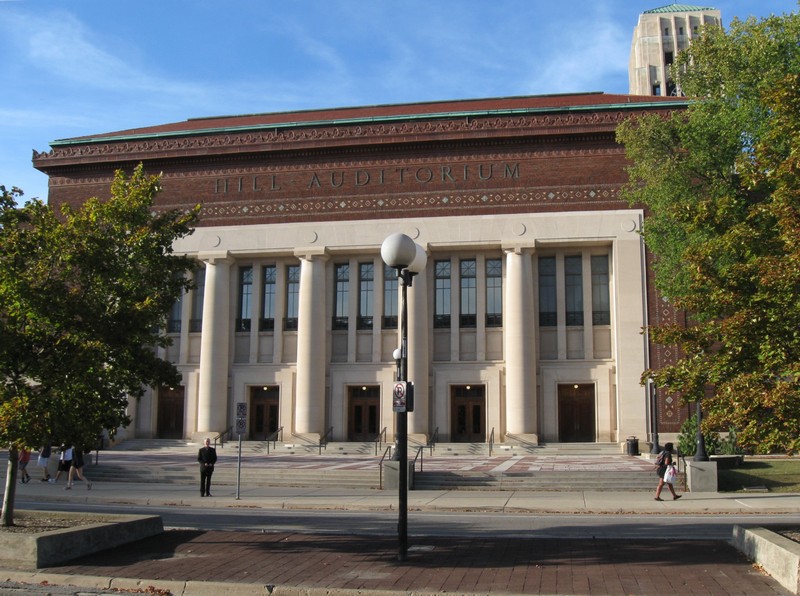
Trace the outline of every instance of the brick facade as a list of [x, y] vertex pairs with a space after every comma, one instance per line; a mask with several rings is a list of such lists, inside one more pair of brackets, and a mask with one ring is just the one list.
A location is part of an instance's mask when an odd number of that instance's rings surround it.
[[[626, 235], [636, 230], [641, 212], [620, 200], [620, 190], [626, 179], [624, 150], [615, 141], [616, 126], [633, 115], [684, 109], [684, 100], [596, 94], [579, 94], [369, 107], [200, 119], [53, 142], [50, 152], [34, 153], [33, 166], [49, 175], [49, 202], [77, 206], [89, 196], [107, 197], [115, 169], [130, 170], [141, 162], [148, 173], [162, 173], [162, 191], [157, 198], [158, 209], [201, 207], [198, 240], [183, 249], [203, 260], [205, 241], [215, 248], [228, 241], [230, 254], [256, 254], [255, 259], [235, 261], [234, 268], [276, 255], [283, 258], [301, 249], [274, 239], [289, 229], [299, 245], [336, 234], [336, 224], [366, 223], [373, 233], [384, 222], [400, 221], [425, 235], [431, 251], [441, 246], [457, 252], [474, 243], [489, 252], [477, 259], [501, 257], [510, 245], [534, 254], [540, 246], [555, 250], [562, 245], [581, 247], [587, 260], [592, 246], [611, 245], [613, 262], [636, 263], [632, 254], [616, 255], [622, 246], [635, 246]], [[642, 415], [623, 413], [623, 402], [638, 406], [638, 376], [647, 364], [632, 357], [601, 356], [602, 367], [587, 361], [585, 373], [572, 373], [576, 382], [592, 380], [601, 396], [597, 436], [619, 441], [620, 434], [646, 431]], [[477, 356], [455, 356], [450, 368], [431, 362], [431, 415], [446, 420], [450, 413], [436, 387], [436, 377], [449, 378], [458, 358], [485, 358], [488, 396], [486, 407], [500, 426], [507, 425], [504, 371], [493, 355], [491, 330], [483, 330], [478, 340]], [[295, 368], [263, 355], [266, 339], [254, 329], [250, 338], [237, 337], [231, 362], [235, 399], [246, 399], [259, 370], [275, 384]], [[578, 370], [561, 345], [561, 364], [546, 362], [537, 382], [553, 384], [539, 390], [540, 433], [556, 437], [555, 385], [574, 382], [563, 370]], [[649, 269], [640, 281], [647, 295], [643, 309], [651, 324], [674, 319], [676, 314], [656, 296]], [[677, 432], [680, 415], [673, 397], [659, 395], [660, 431]], [[191, 335], [183, 330], [181, 356], [173, 357], [187, 378], [198, 375]], [[371, 375], [386, 379], [391, 369], [375, 345], [370, 352], [337, 356], [345, 361], [372, 358]], [[328, 402], [346, 405], [335, 357], [326, 367]], [[366, 249], [365, 255], [375, 254], [376, 241], [366, 234], [334, 249], [335, 254]], [[233, 243], [237, 230], [269, 234], [275, 245]], [[650, 364], [657, 366], [671, 360], [669, 348], [649, 346]], [[559, 213], [583, 223], [559, 240]], [[483, 237], [473, 230], [484, 227], [487, 217], [502, 224], [494, 236]], [[592, 214], [621, 223], [595, 227]], [[581, 354], [593, 340], [588, 330], [579, 339]], [[203, 393], [202, 380], [194, 380], [186, 394]], [[624, 339], [609, 340], [634, 345], [638, 340], [630, 330]], [[326, 424], [344, 417], [340, 412], [326, 412]], [[452, 341], [472, 345], [476, 339], [462, 334]], [[325, 244], [307, 254], [329, 254], [331, 247]], [[343, 346], [357, 338], [354, 333], [335, 340]], [[619, 387], [619, 369], [624, 369], [625, 389]], [[637, 321], [625, 321], [626, 329], [636, 330]], [[237, 370], [237, 358], [251, 365]], [[630, 395], [614, 402], [616, 391]], [[443, 338], [431, 338], [433, 349]], [[208, 430], [192, 427], [186, 434]], [[465, 229], [460, 236], [449, 228]]]

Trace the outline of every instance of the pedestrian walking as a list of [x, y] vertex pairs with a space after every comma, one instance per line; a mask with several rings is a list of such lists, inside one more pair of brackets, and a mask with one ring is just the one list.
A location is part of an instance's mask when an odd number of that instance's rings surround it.
[[27, 467], [31, 457], [30, 451], [27, 447], [23, 447], [19, 452], [18, 459], [18, 466], [19, 474], [21, 477], [20, 483], [24, 484], [30, 482], [30, 476], [27, 471]]
[[68, 474], [72, 464], [73, 453], [73, 449], [72, 445], [62, 445], [60, 451], [61, 451], [60, 455], [59, 464], [55, 478], [48, 479], [52, 484], [57, 482], [62, 473], [66, 473]]
[[217, 459], [216, 450], [210, 446], [210, 439], [206, 438], [204, 441], [204, 446], [199, 450], [197, 458], [200, 465], [200, 487], [201, 497], [211, 497], [210, 491], [211, 479]]
[[67, 485], [65, 486], [65, 490], [71, 490], [73, 483], [73, 476], [75, 475], [86, 483], [87, 490], [91, 490], [92, 484], [90, 480], [84, 476], [82, 469], [84, 465], [83, 451], [79, 448], [75, 448], [73, 451], [73, 456], [71, 461], [71, 465], [68, 476]]
[[49, 463], [52, 449], [48, 440], [39, 450], [39, 454], [37, 460], [37, 466], [41, 468], [43, 472], [42, 482], [48, 482], [51, 478], [49, 472]]
[[675, 492], [674, 485], [674, 481], [677, 474], [674, 466], [672, 454], [673, 450], [673, 443], [665, 443], [664, 449], [659, 455], [656, 460], [656, 470], [659, 480], [655, 496], [655, 501], [662, 501], [661, 494], [663, 488], [666, 484], [673, 497], [673, 501], [679, 499], [683, 495], [679, 495]]

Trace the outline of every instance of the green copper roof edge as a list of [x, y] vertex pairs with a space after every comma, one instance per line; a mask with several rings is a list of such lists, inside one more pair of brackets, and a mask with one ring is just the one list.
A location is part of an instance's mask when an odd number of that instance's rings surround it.
[[716, 8], [708, 6], [699, 6], [674, 3], [673, 4], [667, 5], [657, 8], [643, 11], [643, 14], [667, 14], [679, 12], [687, 12], [710, 11], [718, 10]]
[[316, 126], [346, 125], [417, 120], [428, 120], [459, 117], [511, 116], [519, 114], [528, 114], [550, 112], [578, 112], [598, 110], [603, 111], [649, 107], [687, 107], [689, 100], [666, 103], [642, 101], [637, 102], [595, 105], [534, 108], [521, 108], [431, 113], [427, 114], [414, 114], [306, 121], [298, 121], [279, 123], [207, 128], [192, 130], [182, 130], [157, 133], [141, 133], [135, 134], [72, 138], [55, 140], [49, 144], [53, 147], [58, 147], [74, 145], [189, 136], [235, 133], [272, 129], [304, 128]]

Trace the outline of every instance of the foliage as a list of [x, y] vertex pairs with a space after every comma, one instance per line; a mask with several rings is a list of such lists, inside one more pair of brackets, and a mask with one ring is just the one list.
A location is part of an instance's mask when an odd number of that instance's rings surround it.
[[[686, 419], [682, 424], [678, 438], [678, 445], [679, 453], [683, 456], [692, 456], [696, 453], [697, 443], [697, 417], [694, 413], [690, 418]], [[721, 440], [718, 433], [703, 430], [703, 435], [704, 443], [707, 455], [714, 455], [721, 453]]]
[[734, 22], [728, 32], [708, 27], [677, 60], [673, 72], [677, 84], [692, 100], [687, 109], [666, 117], [650, 116], [628, 121], [617, 132], [631, 162], [624, 197], [648, 210], [643, 231], [644, 241], [655, 258], [656, 289], [677, 308], [688, 313], [686, 325], [666, 325], [649, 328], [652, 342], [679, 347], [680, 358], [672, 365], [646, 372], [642, 378], [653, 377], [657, 385], [680, 393], [685, 403], [703, 399], [704, 429], [737, 428], [740, 445], [761, 453], [799, 450], [797, 431], [800, 418], [800, 166], [800, 14]]
[[738, 439], [738, 432], [732, 427], [730, 427], [727, 437], [720, 437], [720, 447], [718, 453], [721, 455], [742, 455], [746, 452], [739, 446]]
[[112, 432], [130, 422], [126, 414], [129, 398], [142, 396], [145, 386], [174, 385], [180, 380], [176, 367], [158, 357], [155, 348], [168, 345], [167, 335], [159, 331], [172, 304], [190, 285], [183, 273], [192, 266], [190, 258], [173, 254], [172, 242], [191, 233], [198, 212], [153, 212], [154, 199], [159, 187], [159, 177], [145, 175], [141, 165], [128, 177], [120, 171], [115, 175], [109, 200], [90, 199], [79, 209], [63, 208], [60, 213], [37, 199], [17, 207], [20, 190], [0, 187], [0, 414], [0, 442], [17, 448], [39, 446], [45, 441], [91, 446], [103, 429]]

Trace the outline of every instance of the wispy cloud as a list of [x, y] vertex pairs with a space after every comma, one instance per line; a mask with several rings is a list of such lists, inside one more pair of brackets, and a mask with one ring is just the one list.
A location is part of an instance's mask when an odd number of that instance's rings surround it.
[[[618, 89], [609, 89], [609, 82], [622, 79], [626, 83], [630, 35], [618, 22], [598, 18], [586, 23], [575, 23], [574, 27], [567, 28], [559, 35], [557, 48], [547, 56], [547, 60], [542, 60], [532, 65], [531, 75], [526, 78], [526, 92], [531, 93], [555, 93], [589, 91], [610, 91], [620, 93], [627, 93], [627, 84]], [[587, 32], [591, 32], [591, 38], [587, 40]]]
[[197, 86], [183, 83], [172, 78], [154, 76], [133, 64], [110, 49], [103, 48], [79, 20], [64, 10], [36, 16], [24, 13], [12, 13], [5, 15], [8, 27], [8, 34], [13, 37], [18, 53], [17, 58], [27, 63], [28, 67], [69, 84], [82, 86], [90, 90], [111, 91], [116, 93], [135, 92], [157, 92], [161, 94], [180, 95], [199, 91]]

